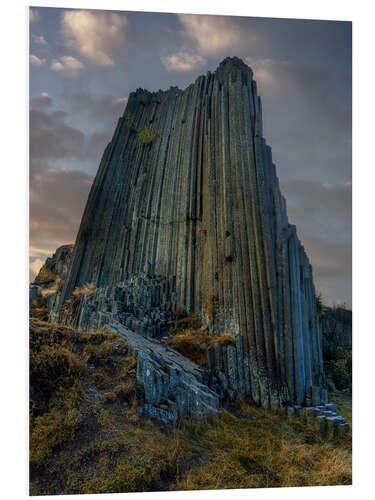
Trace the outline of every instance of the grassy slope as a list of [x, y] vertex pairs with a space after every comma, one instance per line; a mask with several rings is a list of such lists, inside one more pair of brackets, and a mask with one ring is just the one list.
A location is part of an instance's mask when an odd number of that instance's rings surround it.
[[[30, 417], [30, 494], [87, 493], [192, 489], [237, 488], [351, 484], [351, 435], [346, 436], [341, 442], [321, 441], [311, 424], [305, 425], [298, 419], [291, 419], [237, 402], [236, 412], [255, 416], [256, 420], [240, 419], [225, 411], [216, 416], [195, 423], [183, 423], [176, 428], [138, 417], [135, 407], [142, 402], [142, 390], [135, 384], [136, 362], [127, 352], [126, 343], [116, 334], [101, 332], [90, 334], [78, 334], [67, 328], [32, 319], [30, 325], [30, 368], [32, 391]], [[350, 401], [339, 401], [340, 408], [346, 417], [351, 410]]]

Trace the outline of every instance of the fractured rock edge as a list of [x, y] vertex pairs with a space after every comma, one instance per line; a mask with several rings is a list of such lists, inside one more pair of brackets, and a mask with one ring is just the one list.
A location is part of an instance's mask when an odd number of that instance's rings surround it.
[[167, 423], [175, 423], [181, 418], [199, 418], [206, 415], [213, 415], [217, 413], [220, 407], [219, 395], [210, 389], [205, 383], [205, 372], [193, 362], [174, 350], [151, 339], [146, 338], [130, 330], [116, 321], [115, 323], [106, 324], [105, 328], [121, 335], [128, 344], [130, 351], [137, 357], [137, 382], [144, 387], [145, 395], [145, 404], [143, 408], [143, 413]]

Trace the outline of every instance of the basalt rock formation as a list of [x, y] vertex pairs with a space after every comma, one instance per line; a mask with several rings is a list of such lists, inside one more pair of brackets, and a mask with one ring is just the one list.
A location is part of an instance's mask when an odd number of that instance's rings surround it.
[[[140, 89], [130, 94], [124, 115], [120, 118], [112, 139], [105, 150], [86, 205], [64, 286], [58, 293], [52, 309], [52, 316], [88, 330], [117, 321], [141, 335], [152, 337], [160, 335], [178, 309], [196, 313], [208, 334], [233, 336], [234, 344], [213, 346], [208, 353], [210, 371], [223, 381], [223, 385], [262, 406], [306, 405], [326, 402], [326, 383], [323, 369], [321, 332], [311, 266], [293, 225], [288, 222], [285, 199], [281, 194], [270, 148], [263, 139], [261, 103], [251, 69], [238, 58], [226, 58], [214, 72], [200, 77], [184, 90], [173, 87], [166, 91], [150, 92]], [[95, 287], [68, 316], [64, 307], [75, 289], [83, 287], [91, 282]]]

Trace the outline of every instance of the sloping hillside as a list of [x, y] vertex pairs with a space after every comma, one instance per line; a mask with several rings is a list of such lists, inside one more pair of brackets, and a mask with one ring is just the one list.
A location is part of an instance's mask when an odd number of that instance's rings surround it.
[[[305, 423], [297, 417], [287, 419], [286, 415], [253, 408], [237, 400], [229, 411], [222, 410], [217, 416], [203, 419], [196, 423], [190, 422], [181, 423], [175, 427], [151, 420], [138, 415], [136, 407], [143, 402], [143, 391], [136, 383], [136, 360], [129, 355], [126, 342], [118, 335], [102, 331], [95, 333], [79, 333], [69, 328], [48, 323], [36, 318], [30, 319], [30, 494], [86, 493], [196, 489], [268, 487], [351, 484], [351, 434], [344, 436], [339, 442], [322, 440], [311, 422]], [[350, 403], [337, 401], [340, 412], [350, 417]]]

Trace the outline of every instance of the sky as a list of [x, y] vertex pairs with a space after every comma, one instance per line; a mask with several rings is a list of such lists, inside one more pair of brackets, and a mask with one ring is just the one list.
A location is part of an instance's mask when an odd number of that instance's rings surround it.
[[294, 224], [312, 264], [316, 289], [327, 305], [344, 304], [351, 308], [352, 240], [351, 194], [352, 190], [351, 142], [352, 96], [351, 23], [347, 22], [133, 12], [44, 8], [30, 8], [30, 280], [34, 277], [45, 260], [60, 245], [74, 242], [88, 194], [106, 144], [110, 141], [117, 121], [124, 111], [129, 93], [139, 87], [154, 91], [176, 85], [184, 89], [200, 75], [214, 70], [226, 56], [241, 57], [253, 70], [262, 102], [265, 139], [272, 149], [282, 192], [286, 198], [289, 221]]

